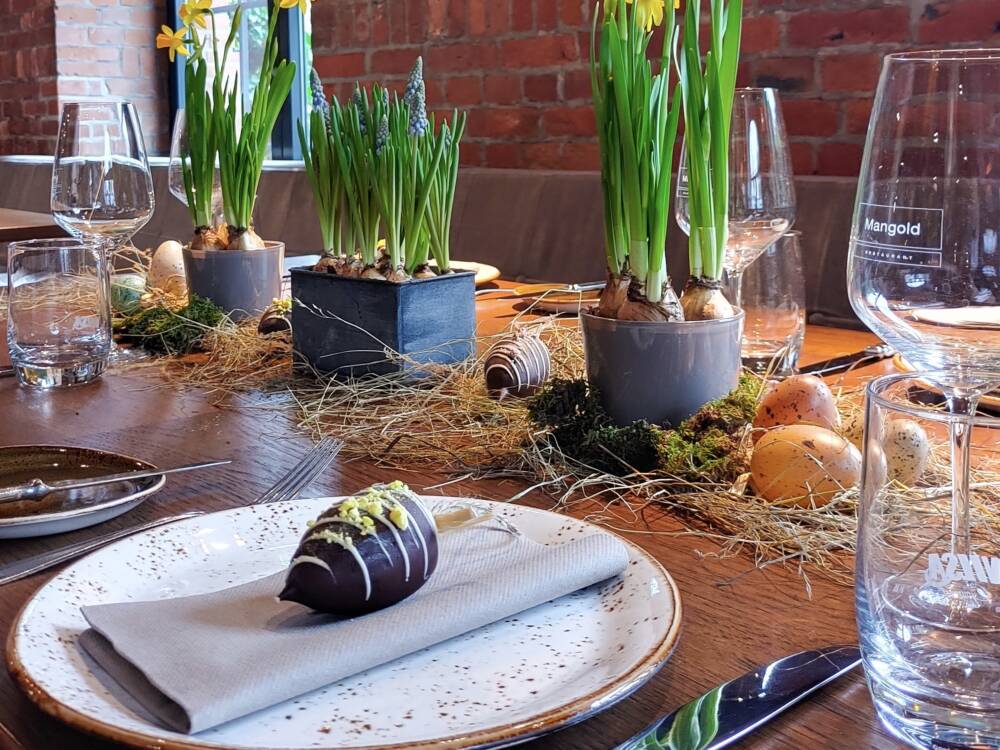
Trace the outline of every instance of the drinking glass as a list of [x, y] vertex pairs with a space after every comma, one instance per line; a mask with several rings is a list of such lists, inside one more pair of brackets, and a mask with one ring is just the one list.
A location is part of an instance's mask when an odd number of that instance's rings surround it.
[[51, 191], [51, 210], [56, 222], [74, 237], [99, 239], [111, 253], [122, 247], [151, 218], [154, 207], [154, 190], [139, 121], [132, 104], [124, 101], [101, 100], [68, 103], [63, 106], [53, 167]]
[[742, 294], [743, 308], [746, 314], [742, 347], [743, 365], [752, 371], [771, 378], [783, 378], [795, 373], [804, 337], [806, 320], [805, 285], [798, 232], [788, 232], [769, 247], [746, 269], [742, 279]]
[[[189, 156], [185, 110], [178, 109], [176, 115], [172, 134], [171, 147], [168, 170], [168, 184], [171, 194], [184, 205], [188, 206], [188, 198], [184, 182], [182, 161]], [[221, 178], [218, 168], [215, 169], [212, 193], [212, 209], [216, 224], [222, 224], [222, 201]]]
[[[1000, 490], [995, 478], [1000, 468], [1000, 419], [978, 415], [970, 421], [939, 407], [945, 396], [934, 384], [935, 373], [889, 375], [868, 384], [856, 576], [857, 620], [866, 675], [879, 716], [891, 732], [917, 748], [1000, 748], [1000, 611], [979, 606], [979, 601], [995, 598], [1000, 582], [1000, 524], [997, 513]], [[981, 482], [971, 486], [968, 545], [959, 554], [952, 544], [952, 478], [947, 462], [951, 430], [956, 423], [970, 424], [969, 441], [973, 446], [971, 468]], [[980, 590], [980, 597], [969, 597], [969, 590]]]
[[[969, 546], [969, 474], [971, 421], [980, 395], [1000, 384], [1000, 263], [997, 252], [1000, 217], [1000, 50], [954, 50], [897, 53], [885, 57], [872, 113], [856, 199], [848, 264], [850, 302], [862, 321], [917, 369], [934, 371], [933, 380], [944, 392], [947, 407], [956, 418], [950, 422], [953, 482], [951, 547], [954, 554], [966, 554]], [[988, 591], [970, 585], [968, 604], [990, 609], [997, 598]]]
[[[736, 90], [731, 122], [729, 153], [729, 201], [728, 234], [724, 264], [729, 281], [731, 300], [738, 307], [742, 306], [740, 281], [744, 270], [768, 247], [791, 228], [796, 216], [796, 196], [787, 136], [776, 90], [769, 88], [742, 88]], [[690, 234], [690, 221], [687, 180], [687, 149], [682, 146], [675, 205], [675, 213], [678, 224], [685, 233]]]
[[92, 239], [49, 239], [11, 243], [7, 249], [8, 297], [7, 336], [11, 361], [19, 381], [23, 385], [45, 388], [90, 382], [100, 376], [105, 367], [112, 346], [110, 294], [106, 252], [102, 244]]

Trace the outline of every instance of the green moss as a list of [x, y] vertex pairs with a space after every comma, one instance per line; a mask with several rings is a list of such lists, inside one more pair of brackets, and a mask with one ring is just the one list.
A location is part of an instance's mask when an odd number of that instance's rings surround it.
[[739, 450], [744, 428], [754, 419], [760, 381], [746, 374], [732, 393], [708, 404], [674, 430], [666, 430], [642, 421], [623, 428], [613, 425], [601, 405], [599, 395], [585, 380], [553, 380], [529, 405], [529, 413], [537, 426], [547, 430], [564, 454], [597, 470], [620, 475], [638, 472], [659, 471], [694, 481], [729, 482], [746, 470], [745, 457]]
[[660, 445], [666, 434], [663, 430], [640, 420], [627, 427], [607, 426], [592, 430], [587, 434], [583, 447], [589, 459], [588, 464], [607, 473], [616, 474], [630, 473], [637, 471], [645, 473], [655, 470], [660, 462]]
[[745, 373], [735, 390], [723, 398], [710, 402], [669, 434], [661, 446], [661, 468], [664, 472], [694, 481], [728, 482], [736, 479], [746, 468], [746, 458], [739, 449], [745, 427], [752, 422], [755, 415], [761, 381]]
[[164, 307], [155, 307], [140, 311], [128, 316], [115, 327], [125, 342], [134, 344], [152, 352], [168, 354], [184, 354], [197, 351], [206, 332], [219, 326], [225, 318], [223, 311], [211, 301], [193, 295], [187, 305], [176, 312]]

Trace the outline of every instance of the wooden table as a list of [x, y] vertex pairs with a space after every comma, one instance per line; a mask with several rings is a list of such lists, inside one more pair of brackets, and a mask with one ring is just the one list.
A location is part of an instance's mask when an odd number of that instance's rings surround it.
[[[812, 599], [793, 569], [775, 567], [756, 572], [745, 556], [719, 560], [709, 556], [718, 547], [705, 539], [644, 533], [677, 531], [681, 526], [664, 511], [649, 510], [630, 538], [655, 555], [674, 576], [682, 593], [684, 620], [679, 646], [667, 666], [634, 696], [586, 722], [523, 746], [537, 749], [608, 750], [647, 726], [652, 720], [714, 686], [760, 664], [801, 649], [856, 641], [853, 590], [812, 576]], [[230, 403], [218, 405], [199, 392], [150, 387], [160, 383], [156, 368], [141, 368], [110, 375], [92, 386], [45, 394], [18, 388], [10, 378], [0, 383], [0, 398], [8, 418], [0, 421], [0, 443], [69, 443], [122, 451], [168, 465], [221, 456], [234, 457], [235, 463], [219, 470], [175, 476], [158, 497], [107, 526], [120, 526], [189, 509], [217, 510], [237, 506], [260, 493], [307, 449], [309, 442], [279, 415], [246, 414]], [[806, 748], [890, 750], [901, 746], [879, 728], [860, 672], [837, 682], [748, 739], [741, 747], [795, 750]], [[27, 750], [94, 750], [112, 748], [112, 744], [82, 736], [37, 710], [4, 673], [0, 678], [0, 720]], [[378, 480], [401, 477], [417, 490], [441, 480], [441, 476], [422, 472], [398, 474], [364, 461], [338, 461], [325, 478], [312, 485], [311, 493], [347, 494]], [[874, 341], [869, 334], [810, 326], [806, 337], [803, 363], [856, 351]], [[52, 574], [46, 573], [0, 588], [0, 629], [6, 634], [23, 602]], [[523, 488], [518, 482], [487, 481], [450, 485], [449, 493], [505, 500]], [[93, 533], [86, 531], [47, 541], [4, 542], [0, 548], [0, 560], [14, 559], [47, 544], [61, 543]], [[507, 323], [512, 314], [509, 301], [480, 301], [481, 318], [491, 329]], [[524, 501], [544, 508], [551, 504], [538, 493]], [[866, 375], [891, 369], [888, 362], [866, 369]], [[0, 747], [18, 748], [0, 730]]]
[[48, 214], [5, 208], [0, 208], [0, 242], [7, 242], [34, 239], [44, 239], [64, 237], [65, 233]]

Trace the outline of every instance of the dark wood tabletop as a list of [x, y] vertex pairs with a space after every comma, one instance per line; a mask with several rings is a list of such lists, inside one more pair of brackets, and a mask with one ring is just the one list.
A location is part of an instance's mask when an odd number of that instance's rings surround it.
[[0, 208], [0, 242], [19, 241], [33, 239], [45, 239], [61, 237], [65, 236], [65, 232], [57, 225], [49, 214], [5, 208]]
[[[606, 750], [629, 738], [661, 715], [722, 682], [796, 650], [857, 641], [852, 589], [811, 575], [812, 597], [794, 568], [774, 566], [757, 572], [748, 557], [714, 558], [717, 545], [703, 538], [669, 535], [683, 527], [664, 510], [649, 509], [628, 536], [656, 557], [672, 574], [680, 588], [684, 615], [681, 637], [672, 658], [658, 675], [631, 697], [583, 723], [523, 746], [538, 749]], [[99, 528], [103, 531], [190, 509], [217, 510], [238, 506], [261, 492], [309, 447], [310, 441], [279, 413], [241, 410], [241, 397], [220, 402], [199, 392], [165, 387], [157, 367], [139, 367], [109, 374], [95, 384], [59, 392], [35, 392], [19, 388], [11, 378], [0, 381], [0, 398], [6, 417], [0, 421], [0, 444], [73, 444], [120, 451], [167, 466], [216, 457], [233, 457], [233, 465], [169, 478], [164, 490], [139, 508]], [[741, 746], [772, 750], [900, 748], [878, 725], [860, 671], [833, 684], [746, 740]], [[39, 711], [3, 673], [0, 682], [0, 746], [28, 750], [99, 750], [116, 746], [81, 735]], [[339, 461], [309, 489], [310, 494], [347, 494], [377, 481], [400, 477], [419, 490], [443, 479], [435, 473], [390, 471], [367, 461]], [[837, 329], [809, 327], [802, 363], [857, 351], [875, 340], [870, 335]], [[53, 573], [48, 572], [0, 588], [0, 629], [6, 634], [23, 604]], [[449, 493], [506, 501], [524, 487], [515, 481], [468, 481], [448, 486]], [[95, 533], [87, 530], [44, 540], [0, 542], [0, 563]], [[510, 302], [480, 301], [481, 320], [497, 327], [509, 317]], [[541, 507], [552, 507], [547, 497], [537, 492], [521, 502]], [[892, 368], [886, 362], [863, 371], [866, 376]]]

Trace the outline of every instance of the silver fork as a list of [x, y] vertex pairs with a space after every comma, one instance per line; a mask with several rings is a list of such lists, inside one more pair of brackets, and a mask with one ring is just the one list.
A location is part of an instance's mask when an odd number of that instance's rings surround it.
[[[34, 555], [0, 566], [0, 585], [11, 583], [88, 553], [110, 543], [142, 531], [178, 521], [204, 515], [206, 511], [194, 511], [158, 519], [108, 533], [100, 536]], [[343, 441], [327, 436], [321, 440], [290, 470], [250, 505], [258, 505], [294, 499], [300, 491], [328, 467], [343, 447]]]

